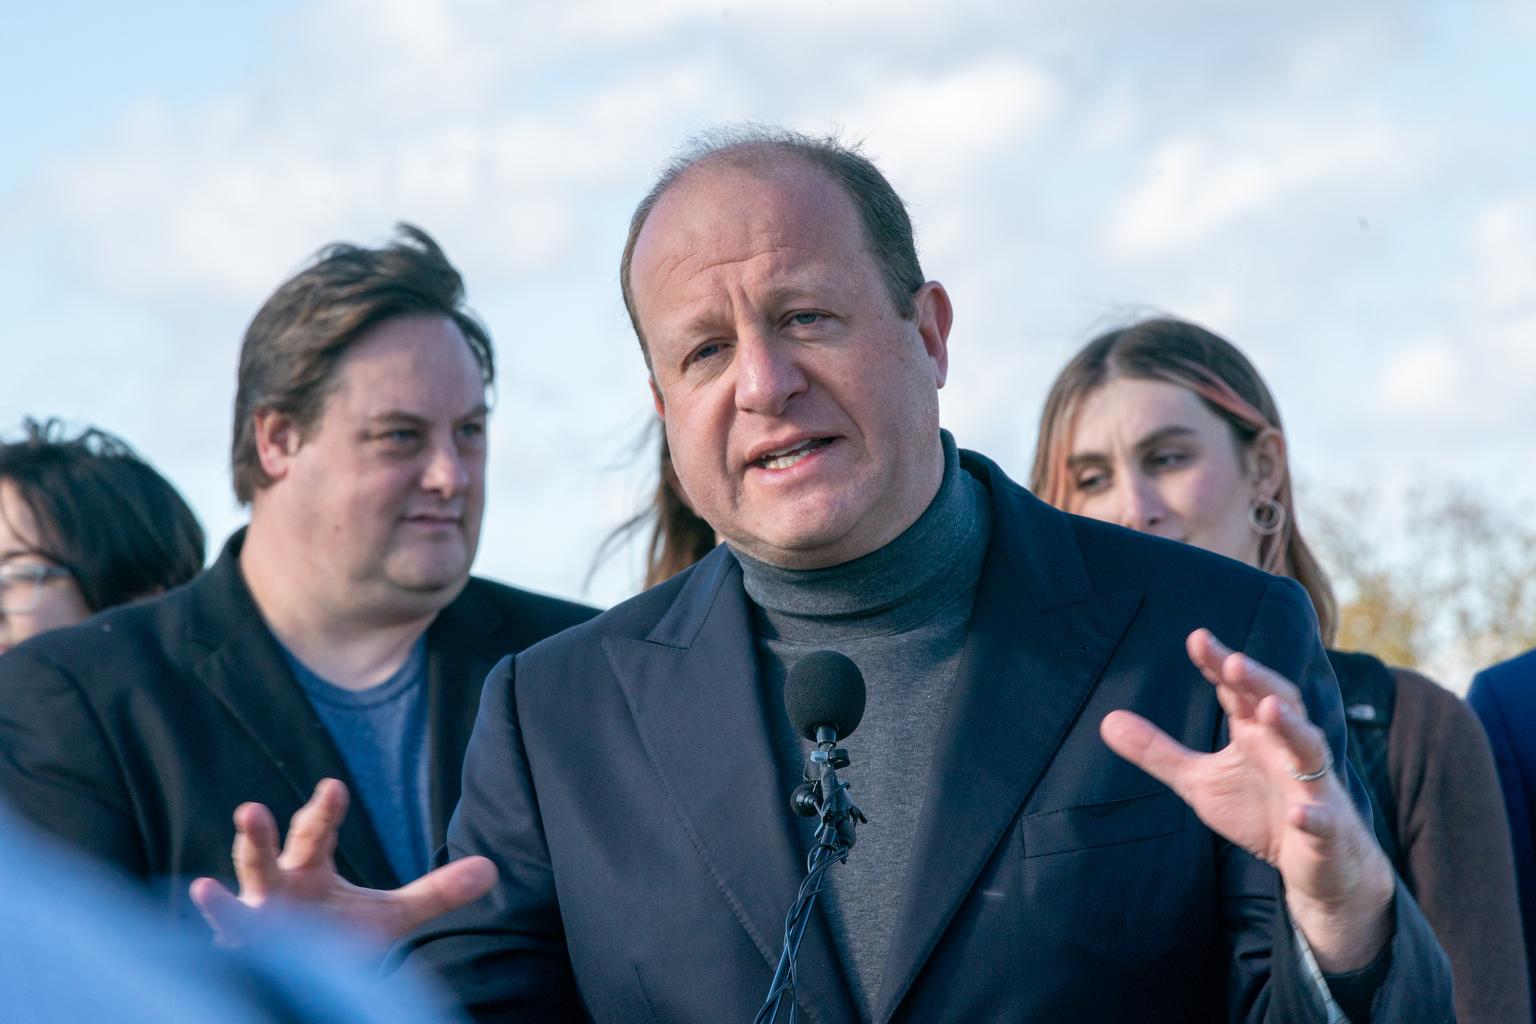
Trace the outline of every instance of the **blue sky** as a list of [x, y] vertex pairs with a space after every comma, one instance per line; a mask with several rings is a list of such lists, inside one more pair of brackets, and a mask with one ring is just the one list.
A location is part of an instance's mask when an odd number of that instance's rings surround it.
[[[0, 21], [0, 300], [6, 309], [0, 430], [31, 413], [99, 424], [124, 435], [184, 488], [216, 538], [240, 523], [225, 471], [235, 359], [243, 326], [273, 287], [326, 241], [381, 241], [401, 218], [433, 231], [466, 275], [472, 301], [496, 337], [503, 375], [492, 439], [491, 496], [478, 571], [560, 594], [579, 596], [595, 545], [641, 498], [650, 466], [630, 464], [631, 443], [649, 416], [644, 372], [618, 298], [616, 266], [628, 212], [671, 149], [710, 123], [754, 119], [859, 138], [911, 203], [926, 271], [948, 285], [958, 310], [942, 414], [961, 442], [1026, 473], [1040, 402], [1052, 374], [1095, 331], [1152, 308], [1196, 318], [1233, 339], [1264, 371], [1285, 413], [1302, 494], [1369, 481], [1391, 495], [1418, 481], [1466, 481], [1512, 503], [1536, 501], [1536, 113], [1536, 14], [1517, 2], [1234, 5], [1207, 0], [923, 4], [894, 0], [573, 2], [294, 1], [257, 4], [74, 4], [7, 12]], [[604, 567], [586, 597], [607, 602], [626, 595], [637, 579], [633, 551]]]

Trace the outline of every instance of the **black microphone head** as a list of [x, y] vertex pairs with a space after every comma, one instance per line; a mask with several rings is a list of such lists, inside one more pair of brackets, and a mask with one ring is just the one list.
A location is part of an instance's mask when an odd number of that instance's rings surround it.
[[864, 679], [858, 667], [847, 657], [834, 651], [824, 650], [810, 653], [799, 660], [790, 671], [784, 689], [784, 698], [790, 722], [800, 735], [815, 743], [817, 726], [832, 726], [840, 740], [852, 733], [862, 719], [866, 698]]

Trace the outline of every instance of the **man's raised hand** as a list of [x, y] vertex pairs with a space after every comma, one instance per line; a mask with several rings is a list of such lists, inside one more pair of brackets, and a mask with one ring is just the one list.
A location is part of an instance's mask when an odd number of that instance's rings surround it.
[[192, 881], [189, 893], [221, 944], [239, 945], [274, 912], [281, 913], [282, 905], [318, 908], [373, 941], [388, 944], [432, 918], [476, 900], [490, 891], [498, 875], [494, 863], [483, 857], [469, 857], [447, 864], [396, 890], [370, 890], [345, 881], [336, 871], [334, 857], [339, 830], [347, 812], [348, 792], [339, 780], [323, 779], [307, 803], [293, 815], [286, 842], [279, 848], [277, 825], [269, 809], [258, 803], [243, 803], [234, 813], [236, 833], [232, 854], [239, 890], [238, 896], [215, 879], [205, 877]]
[[1211, 829], [1278, 868], [1285, 885], [1288, 909], [1324, 971], [1337, 974], [1366, 966], [1383, 947], [1392, 932], [1391, 903], [1396, 880], [1389, 863], [1357, 811], [1341, 778], [1342, 763], [1334, 771], [1326, 737], [1308, 718], [1299, 689], [1284, 677], [1221, 644], [1208, 630], [1191, 633], [1186, 644], [1191, 660], [1212, 685], [1228, 719], [1230, 742], [1223, 750], [1207, 754], [1190, 751], [1141, 716], [1122, 710], [1112, 712], [1101, 722], [1101, 735], [1112, 750], [1172, 788]]

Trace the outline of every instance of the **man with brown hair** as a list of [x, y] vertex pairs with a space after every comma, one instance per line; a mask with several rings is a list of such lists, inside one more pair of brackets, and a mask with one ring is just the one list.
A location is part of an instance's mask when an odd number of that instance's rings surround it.
[[[486, 673], [499, 658], [589, 617], [591, 609], [469, 577], [482, 519], [488, 390], [495, 374], [490, 337], [463, 305], [463, 281], [431, 237], [404, 225], [396, 242], [377, 249], [341, 244], [330, 247], [266, 301], [247, 331], [240, 359], [232, 459], [236, 493], [250, 508], [250, 524], [232, 537], [213, 566], [187, 587], [20, 646], [0, 662], [0, 796], [44, 827], [149, 883], [168, 904], [185, 913], [188, 882], [199, 875], [243, 883], [247, 894], [264, 890], [263, 864], [277, 855], [279, 820], [295, 814], [286, 849], [295, 857], [342, 819], [333, 856], [342, 878], [368, 889], [406, 887], [421, 903], [395, 902], [391, 927], [479, 894], [489, 882], [485, 863], [425, 873], [458, 798], [461, 761]], [[214, 882], [201, 882], [199, 903], [227, 895]], [[230, 866], [230, 814], [238, 810], [235, 871]], [[349, 790], [360, 805], [345, 813]]]

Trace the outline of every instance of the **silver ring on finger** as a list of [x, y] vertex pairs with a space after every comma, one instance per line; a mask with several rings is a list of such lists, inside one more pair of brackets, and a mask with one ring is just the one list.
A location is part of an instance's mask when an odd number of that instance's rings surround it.
[[1323, 764], [1313, 772], [1301, 772], [1294, 766], [1287, 770], [1291, 777], [1300, 782], [1309, 783], [1321, 779], [1333, 769], [1334, 763], [1331, 751], [1325, 749], [1325, 756]]

